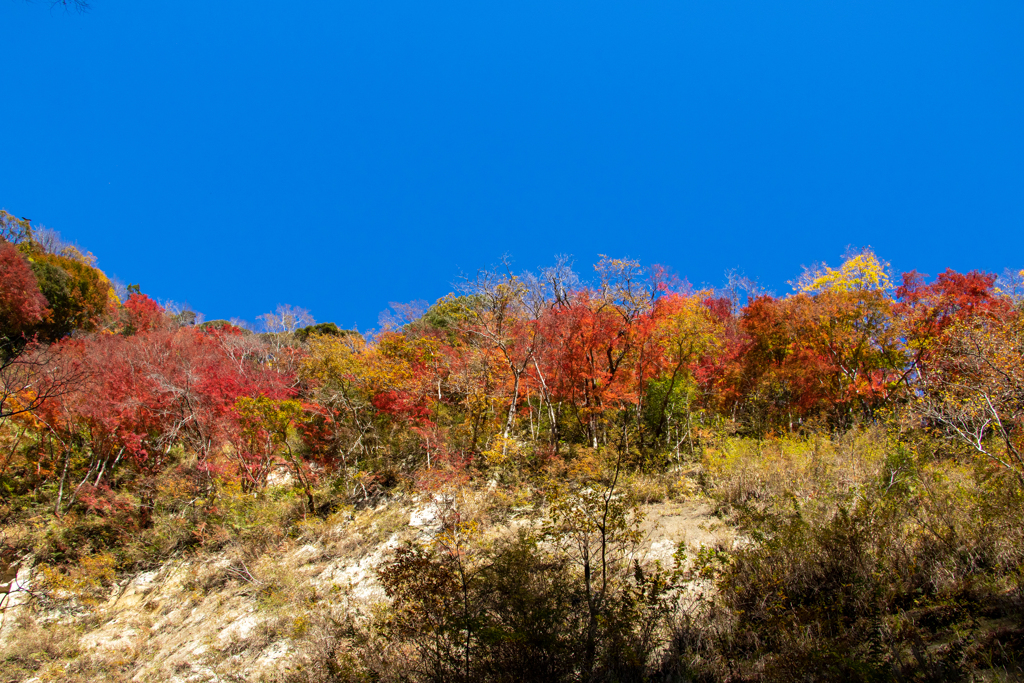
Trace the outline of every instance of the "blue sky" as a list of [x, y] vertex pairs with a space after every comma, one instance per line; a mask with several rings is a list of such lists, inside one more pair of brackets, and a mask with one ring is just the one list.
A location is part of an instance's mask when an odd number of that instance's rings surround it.
[[96, 253], [102, 269], [160, 299], [185, 300], [208, 317], [254, 317], [283, 303], [307, 307], [319, 320], [370, 328], [389, 301], [434, 300], [460, 275], [494, 263], [507, 251], [521, 269], [547, 265], [555, 254], [572, 254], [584, 274], [600, 253], [665, 264], [694, 283], [719, 283], [726, 268], [737, 267], [779, 292], [814, 260], [836, 264], [847, 245], [872, 246], [899, 271], [1024, 267], [1024, 2], [861, 2], [700, 0], [459, 2], [311, 0], [302, 2], [93, 0], [88, 14], [53, 12], [46, 1], [0, 0], [3, 163], [0, 167], [0, 206], [61, 232]]

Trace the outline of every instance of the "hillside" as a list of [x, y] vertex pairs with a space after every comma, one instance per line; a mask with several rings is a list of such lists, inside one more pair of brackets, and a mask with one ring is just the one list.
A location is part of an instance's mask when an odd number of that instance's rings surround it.
[[541, 272], [482, 271], [430, 306], [395, 306], [371, 335], [316, 322], [304, 309], [282, 307], [250, 326], [163, 307], [136, 286], [115, 287], [89, 254], [4, 212], [0, 216], [0, 555], [7, 584], [0, 641], [0, 681], [639, 681], [1024, 680], [1024, 271], [896, 275], [872, 250], [850, 252], [839, 266], [805, 268], [788, 295], [775, 296], [734, 275], [721, 289], [697, 289], [659, 267], [604, 257], [585, 278], [563, 261]]

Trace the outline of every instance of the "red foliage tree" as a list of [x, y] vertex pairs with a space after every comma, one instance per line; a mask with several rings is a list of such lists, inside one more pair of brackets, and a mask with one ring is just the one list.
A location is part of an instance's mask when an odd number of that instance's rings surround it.
[[644, 353], [648, 352], [653, 328], [653, 317], [649, 311], [633, 310], [594, 296], [591, 292], [585, 290], [570, 295], [563, 305], [551, 308], [540, 322], [546, 343], [543, 350], [541, 367], [554, 397], [569, 408], [575, 420], [593, 446], [597, 446], [601, 418], [607, 410], [638, 400], [643, 384]]
[[95, 457], [113, 462], [125, 455], [139, 471], [153, 472], [163, 468], [173, 445], [180, 443], [204, 459], [231, 437], [237, 427], [232, 408], [239, 397], [265, 396], [276, 399], [291, 396], [291, 379], [260, 363], [239, 363], [227, 353], [217, 337], [187, 328], [141, 332], [133, 336], [98, 335], [62, 343], [63, 353], [76, 357], [88, 372], [88, 379], [79, 390], [58, 404], [48, 405], [50, 425], [62, 425], [69, 432], [82, 428], [88, 429]]
[[10, 338], [18, 335], [45, 317], [49, 312], [46, 299], [41, 293], [35, 277], [29, 265], [25, 259], [13, 245], [5, 241], [0, 241], [0, 336]]
[[164, 309], [155, 301], [146, 295], [136, 292], [131, 294], [124, 304], [125, 318], [125, 334], [133, 334], [144, 332], [149, 332], [165, 326]]
[[880, 290], [826, 291], [813, 294], [802, 293], [783, 299], [762, 296], [753, 300], [742, 312], [740, 323], [747, 341], [738, 358], [740, 369], [732, 375], [733, 386], [730, 395], [734, 412], [745, 416], [751, 428], [759, 432], [779, 427], [792, 430], [804, 418], [823, 416], [838, 426], [847, 426], [860, 415], [869, 417], [893, 396], [892, 390], [905, 371], [906, 357], [893, 317], [890, 299]]
[[913, 271], [903, 275], [903, 284], [896, 289], [896, 312], [909, 348], [912, 354], [911, 368], [918, 373], [924, 371], [938, 349], [944, 344], [943, 339], [948, 328], [954, 323], [978, 315], [1003, 318], [1012, 312], [1012, 304], [994, 292], [997, 275], [973, 270], [965, 275], [948, 268], [931, 283], [926, 283], [923, 275]]

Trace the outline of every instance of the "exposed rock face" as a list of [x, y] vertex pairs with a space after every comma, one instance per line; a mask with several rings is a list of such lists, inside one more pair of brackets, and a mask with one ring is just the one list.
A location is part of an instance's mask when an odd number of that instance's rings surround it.
[[[282, 680], [304, 661], [302, 639], [311, 622], [325, 614], [342, 614], [354, 620], [365, 619], [376, 603], [385, 599], [375, 571], [391, 550], [406, 541], [426, 542], [440, 529], [439, 500], [424, 499], [394, 502], [355, 514], [352, 519], [328, 525], [315, 534], [255, 553], [236, 548], [211, 555], [169, 560], [158, 568], [120, 581], [106, 602], [86, 610], [59, 610], [26, 603], [27, 593], [11, 593], [2, 639], [16, 639], [45, 623], [68, 625], [67, 636], [78, 639], [69, 650], [73, 657], [32, 680], [89, 680], [106, 671], [109, 680], [155, 681], [175, 683]], [[732, 531], [712, 516], [710, 506], [695, 500], [646, 506], [646, 557], [669, 565], [680, 542], [695, 548], [704, 545], [728, 545], [733, 542]], [[507, 520], [490, 531], [499, 534], [525, 522]], [[27, 586], [28, 570], [23, 569], [16, 578]]]

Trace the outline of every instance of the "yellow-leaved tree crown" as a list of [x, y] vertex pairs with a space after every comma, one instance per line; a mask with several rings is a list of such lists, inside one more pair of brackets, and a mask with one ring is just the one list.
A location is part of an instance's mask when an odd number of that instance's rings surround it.
[[823, 263], [805, 269], [801, 276], [792, 284], [797, 291], [804, 293], [818, 293], [826, 291], [848, 292], [853, 291], [884, 291], [892, 288], [889, 263], [880, 259], [869, 247], [859, 252], [847, 255], [839, 269], [834, 269]]

